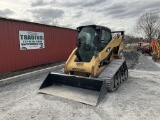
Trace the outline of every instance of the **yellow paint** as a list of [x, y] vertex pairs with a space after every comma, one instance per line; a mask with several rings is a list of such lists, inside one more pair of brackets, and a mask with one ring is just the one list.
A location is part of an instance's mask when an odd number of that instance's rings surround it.
[[[76, 54], [76, 52], [77, 48], [75, 48], [69, 57], [65, 64], [64, 73], [68, 74], [69, 73], [71, 72], [69, 71], [75, 71], [75, 74], [78, 75], [82, 76], [86, 76], [86, 73], [91, 75], [92, 77], [96, 77], [108, 66], [105, 66], [99, 67], [101, 61], [106, 58], [109, 54], [111, 52], [113, 53], [112, 54], [110, 60], [111, 62], [111, 60], [119, 58], [118, 53], [119, 55], [119, 52], [116, 54], [111, 51], [114, 49], [114, 47], [120, 46], [119, 47], [119, 51], [123, 49], [123, 44], [121, 44], [122, 42], [122, 36], [121, 36], [117, 39], [112, 39], [109, 43], [101, 52], [97, 53], [97, 55], [93, 56], [90, 62], [78, 62], [77, 59], [78, 61]], [[110, 48], [110, 51], [107, 51], [108, 48]]]

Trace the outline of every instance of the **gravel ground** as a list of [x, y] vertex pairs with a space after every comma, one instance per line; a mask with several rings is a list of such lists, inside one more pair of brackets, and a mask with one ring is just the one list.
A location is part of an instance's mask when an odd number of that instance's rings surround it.
[[145, 56], [154, 63], [159, 67], [160, 67], [160, 63], [156, 62], [153, 61], [151, 56]]
[[138, 62], [136, 66], [135, 65], [135, 69], [149, 71], [160, 71], [160, 67], [157, 66], [153, 60], [146, 58], [148, 57], [141, 54], [138, 59]]
[[129, 69], [134, 69], [135, 67], [138, 63], [138, 59], [141, 54], [140, 54], [136, 51], [124, 51], [124, 56], [126, 60], [127, 65]]
[[62, 62], [50, 63], [41, 65], [32, 67], [17, 71], [15, 71], [3, 74], [0, 74], [0, 80], [3, 79], [10, 77], [12, 77], [18, 75], [25, 74], [26, 73], [35, 71], [43, 69], [50, 67], [52, 67], [56, 65], [63, 64], [66, 62], [64, 61], [60, 61]]
[[[137, 69], [129, 69], [129, 76], [128, 80], [123, 83], [115, 92], [109, 93], [107, 95], [103, 101], [101, 101], [99, 105], [95, 107], [79, 103], [71, 100], [63, 99], [59, 97], [42, 94], [38, 94], [38, 89], [42, 82], [45, 78], [47, 74], [44, 74], [30, 78], [22, 80], [18, 82], [8, 85], [4, 86], [0, 86], [0, 120], [160, 120], [160, 101], [159, 103], [160, 97], [160, 71], [148, 69], [146, 70], [141, 70], [137, 68], [138, 62], [132, 66]], [[140, 58], [136, 61], [144, 62], [148, 60], [144, 55], [144, 58]]]
[[124, 55], [127, 63], [128, 68], [131, 69], [143, 70], [148, 71], [160, 71], [160, 67], [156, 65], [158, 64], [154, 62], [151, 58], [151, 56], [146, 56], [136, 51], [132, 51], [130, 52], [124, 51]]

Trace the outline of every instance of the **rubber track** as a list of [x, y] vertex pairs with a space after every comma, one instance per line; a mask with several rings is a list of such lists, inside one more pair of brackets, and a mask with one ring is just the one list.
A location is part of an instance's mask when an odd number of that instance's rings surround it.
[[128, 73], [128, 71], [127, 66], [125, 61], [120, 59], [116, 59], [112, 61], [105, 69], [99, 76], [98, 78], [102, 79], [106, 81], [107, 90], [109, 91], [113, 91], [117, 89], [123, 82], [125, 80], [120, 80], [122, 81], [119, 85], [118, 84], [116, 88], [112, 89], [111, 85], [114, 79], [112, 78], [116, 77], [118, 71], [120, 71], [120, 75], [124, 74], [124, 72], [126, 69]]

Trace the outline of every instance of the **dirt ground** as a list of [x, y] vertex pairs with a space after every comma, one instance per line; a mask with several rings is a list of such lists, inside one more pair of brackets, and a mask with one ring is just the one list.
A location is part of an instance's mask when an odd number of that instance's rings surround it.
[[[160, 120], [160, 71], [157, 63], [155, 64], [151, 59], [139, 54], [135, 55], [139, 57], [134, 61], [136, 62], [131, 62], [131, 67], [129, 67], [129, 76], [128, 80], [123, 83], [115, 92], [109, 93], [107, 95], [100, 103], [99, 105], [95, 107], [76, 102], [68, 99], [63, 99], [59, 97], [42, 94], [38, 94], [38, 89], [42, 82], [45, 78], [47, 74], [44, 74], [30, 78], [22, 80], [18, 82], [12, 83], [14, 84], [0, 86], [0, 120]], [[129, 64], [129, 61], [126, 62]], [[126, 53], [126, 55], [130, 53]]]

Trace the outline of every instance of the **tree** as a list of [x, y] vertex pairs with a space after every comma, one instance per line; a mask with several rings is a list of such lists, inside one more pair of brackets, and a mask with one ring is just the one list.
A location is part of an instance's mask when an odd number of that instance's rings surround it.
[[147, 42], [151, 42], [152, 39], [156, 37], [159, 33], [160, 27], [160, 18], [158, 13], [146, 13], [142, 15], [141, 15], [137, 22], [137, 29], [138, 31], [143, 33], [144, 34], [144, 38], [145, 36], [149, 41]]

